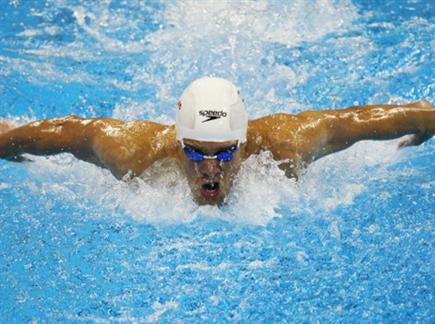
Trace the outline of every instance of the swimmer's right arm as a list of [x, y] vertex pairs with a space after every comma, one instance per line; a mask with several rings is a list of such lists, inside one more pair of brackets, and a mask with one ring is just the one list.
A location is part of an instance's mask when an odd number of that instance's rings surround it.
[[10, 125], [3, 123], [0, 124], [0, 158], [12, 160], [21, 161], [20, 155], [27, 153], [37, 155], [49, 155], [67, 152], [71, 153], [80, 159], [99, 165], [101, 164], [93, 149], [93, 140], [98, 132], [98, 128], [92, 126], [97, 119], [86, 119], [72, 115], [66, 117], [43, 120], [34, 122], [15, 128]]
[[123, 178], [127, 173], [133, 176], [139, 175], [157, 160], [170, 156], [174, 156], [175, 146], [175, 131], [174, 126], [168, 126], [148, 121], [140, 121], [128, 123], [119, 120], [108, 118], [97, 118], [87, 119], [72, 115], [65, 117], [45, 120], [34, 122], [15, 128], [11, 128], [3, 124], [3, 134], [0, 127], [0, 158], [16, 161], [23, 161], [21, 154], [29, 153], [35, 155], [51, 155], [61, 153], [71, 153], [77, 158], [108, 169], [119, 179]]

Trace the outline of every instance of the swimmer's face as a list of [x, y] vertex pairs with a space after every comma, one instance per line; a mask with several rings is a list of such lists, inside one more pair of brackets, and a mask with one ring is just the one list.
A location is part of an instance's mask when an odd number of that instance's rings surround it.
[[[182, 167], [186, 176], [193, 195], [197, 203], [201, 205], [209, 204], [212, 205], [221, 205], [230, 189], [236, 174], [239, 171], [244, 153], [245, 145], [242, 143], [229, 161], [220, 161], [216, 159], [207, 159], [200, 161], [194, 161], [189, 159], [179, 143], [180, 157]], [[205, 155], [212, 156], [222, 152], [226, 152], [236, 145], [238, 141], [216, 142], [209, 142], [184, 139], [184, 145], [188, 148]]]

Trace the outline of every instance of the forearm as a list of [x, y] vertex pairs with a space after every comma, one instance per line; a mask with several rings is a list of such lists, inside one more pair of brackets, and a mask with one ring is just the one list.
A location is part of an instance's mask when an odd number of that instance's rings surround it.
[[[38, 155], [46, 155], [67, 152], [75, 153], [86, 148], [85, 142], [89, 139], [83, 131], [82, 127], [77, 127], [77, 123], [80, 122], [80, 118], [73, 116], [46, 120], [30, 123], [26, 125], [9, 130], [4, 133], [0, 134], [0, 158], [11, 158], [24, 153], [28, 153]], [[79, 132], [74, 134], [74, 130]]]
[[385, 140], [400, 137], [409, 134], [415, 134], [422, 133], [432, 135], [435, 133], [435, 110], [431, 108], [425, 108], [398, 106], [373, 106], [353, 108], [348, 109], [338, 114], [340, 119], [338, 131], [335, 136], [339, 141], [347, 138], [354, 142], [361, 140]]
[[409, 134], [416, 134], [420, 136], [423, 142], [435, 134], [435, 109], [432, 109], [429, 103], [423, 107], [418, 105], [418, 103], [414, 103], [415, 105], [410, 104], [406, 106], [380, 105], [374, 105], [359, 107], [351, 107], [346, 109], [304, 113], [307, 119], [306, 123], [316, 125], [307, 129], [305, 135], [310, 139], [307, 143], [312, 143], [313, 151], [306, 147], [303, 149], [308, 152], [306, 160], [313, 159], [317, 159], [321, 157], [347, 148], [359, 141], [364, 140], [385, 140], [397, 138]]

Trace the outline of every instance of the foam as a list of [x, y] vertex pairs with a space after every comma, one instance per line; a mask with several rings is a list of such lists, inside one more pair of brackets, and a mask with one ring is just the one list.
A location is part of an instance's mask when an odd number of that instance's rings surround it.
[[[102, 209], [111, 212], [115, 215], [127, 215], [139, 222], [158, 224], [167, 224], [191, 222], [199, 217], [211, 219], [215, 218], [237, 223], [265, 226], [273, 219], [287, 213], [313, 215], [331, 212], [339, 206], [352, 204], [355, 197], [368, 190], [363, 183], [367, 166], [371, 167], [371, 180], [384, 179], [392, 176], [387, 171], [388, 166], [400, 159], [401, 153], [396, 150], [398, 140], [383, 142], [360, 142], [347, 150], [322, 159], [312, 164], [298, 182], [285, 177], [269, 153], [265, 152], [257, 156], [252, 156], [244, 163], [224, 206], [220, 208], [212, 206], [197, 206], [193, 201], [186, 179], [180, 172], [173, 161], [164, 161], [156, 164], [144, 173], [142, 177], [128, 181], [118, 181], [108, 171], [84, 162], [78, 161], [69, 154], [64, 154], [48, 158], [40, 157], [32, 157], [36, 162], [28, 165], [32, 180], [36, 179], [43, 185], [33, 189], [53, 193], [61, 199], [70, 200], [79, 204], [83, 201], [93, 201]], [[334, 236], [339, 237], [339, 223], [329, 229]], [[25, 184], [30, 188], [35, 186], [33, 180]]]
[[244, 2], [243, 5], [233, 1], [209, 1], [205, 2], [185, 1], [168, 4], [164, 13], [166, 27], [146, 36], [151, 54], [149, 65], [166, 67], [156, 77], [148, 67], [139, 68], [136, 73], [143, 82], [157, 84], [160, 99], [166, 106], [175, 107], [175, 99], [180, 95], [179, 85], [185, 85], [202, 74], [226, 77], [238, 84], [247, 100], [251, 117], [264, 115], [272, 109], [285, 110], [290, 102], [295, 106], [299, 105], [287, 95], [296, 84], [304, 81], [307, 75], [303, 72], [296, 73], [291, 67], [274, 64], [273, 54], [267, 57], [267, 64], [262, 63], [269, 52], [269, 47], [279, 44], [289, 48], [296, 46], [304, 41], [314, 41], [331, 32], [351, 27], [351, 21], [357, 17], [355, 6], [345, 0], [337, 4], [327, 0], [308, 2], [300, 0], [285, 4], [269, 1]]
[[[244, 37], [254, 40], [265, 42], [276, 42], [288, 45], [296, 45], [302, 41], [313, 41], [348, 24], [356, 16], [356, 11], [352, 4], [344, 1], [339, 4], [329, 0], [314, 1], [309, 3], [301, 0], [290, 3], [280, 3], [272, 1], [260, 1], [240, 3], [229, 0], [219, 0], [198, 2], [193, 0], [169, 3], [164, 14], [165, 19], [170, 28], [164, 29], [153, 34], [147, 38], [155, 46], [162, 46], [164, 42], [181, 38], [181, 42], [177, 42], [183, 47], [190, 47], [197, 41], [202, 42], [211, 35], [218, 38], [223, 36], [229, 40], [222, 44], [233, 50], [238, 37]], [[224, 47], [214, 49], [215, 51], [226, 49]]]

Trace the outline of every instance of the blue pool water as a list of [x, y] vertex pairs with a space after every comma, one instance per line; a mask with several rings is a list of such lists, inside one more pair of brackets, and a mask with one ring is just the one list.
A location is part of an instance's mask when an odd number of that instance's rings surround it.
[[[434, 322], [434, 235], [435, 197], [434, 138], [424, 145], [397, 151], [398, 140], [382, 142], [367, 141], [313, 163], [298, 183], [285, 178], [266, 153], [246, 161], [224, 208], [197, 207], [192, 201], [186, 182], [172, 165], [158, 165], [131, 185], [115, 180], [108, 171], [80, 161], [67, 154], [51, 157], [32, 157], [35, 162], [22, 164], [0, 161], [0, 322], [229, 322], [269, 323], [274, 322]], [[302, 0], [290, 1], [171, 1], [1, 0], [0, 7], [0, 118], [17, 123], [75, 113], [83, 117], [106, 116], [127, 120], [150, 119], [172, 124], [175, 104], [185, 85], [204, 74], [227, 77], [239, 85], [245, 97], [251, 118], [282, 111], [293, 113], [371, 103], [403, 103], [424, 98], [434, 103], [434, 3], [430, 1]]]

